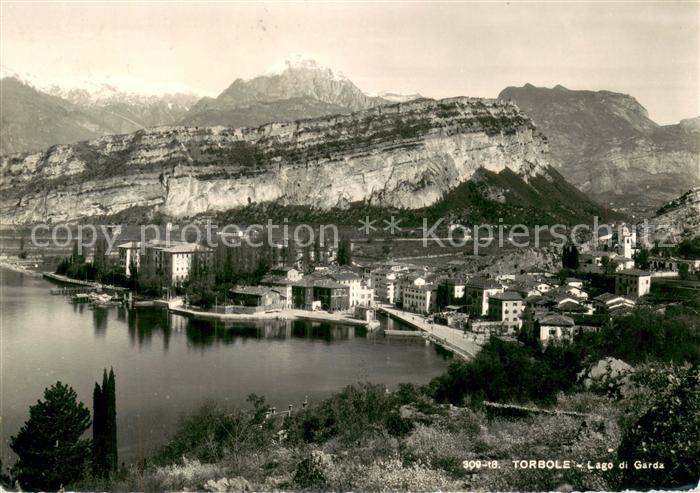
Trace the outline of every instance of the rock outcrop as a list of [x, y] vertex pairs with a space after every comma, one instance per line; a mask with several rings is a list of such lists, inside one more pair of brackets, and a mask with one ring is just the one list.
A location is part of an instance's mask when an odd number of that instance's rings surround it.
[[700, 236], [700, 186], [688, 191], [679, 197], [667, 203], [658, 210], [656, 215], [645, 223], [640, 225], [644, 232], [644, 225], [647, 228], [642, 237], [648, 247], [658, 242], [669, 243], [675, 243]]
[[480, 169], [496, 174], [507, 171], [524, 182], [552, 180], [547, 163], [547, 144], [529, 119], [514, 105], [499, 101], [470, 98], [453, 98], [436, 101], [426, 99], [373, 108], [347, 115], [265, 125], [257, 128], [199, 127], [165, 127], [141, 130], [127, 135], [112, 135], [79, 144], [54, 146], [41, 153], [7, 156], [1, 159], [0, 214], [4, 223], [63, 222], [113, 214], [135, 207], [159, 211], [174, 217], [189, 217], [200, 213], [235, 209], [258, 203], [311, 206], [320, 209], [342, 208], [359, 203], [416, 210], [436, 203], [447, 193], [470, 179]]

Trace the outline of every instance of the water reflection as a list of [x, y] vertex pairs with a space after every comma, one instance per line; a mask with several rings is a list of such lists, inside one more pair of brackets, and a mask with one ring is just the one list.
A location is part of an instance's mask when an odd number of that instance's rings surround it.
[[95, 307], [93, 310], [93, 321], [94, 331], [96, 336], [104, 336], [107, 330], [108, 320], [109, 314], [109, 310], [104, 308]]
[[135, 309], [130, 310], [123, 307], [127, 324], [129, 338], [132, 345], [143, 346], [145, 345], [150, 346], [152, 338], [154, 333], [162, 335], [164, 351], [167, 351], [169, 347], [171, 332], [168, 313], [166, 310], [153, 308]]
[[[170, 313], [163, 309], [155, 308], [142, 308], [130, 309], [120, 307], [115, 309], [117, 319], [126, 322], [131, 343], [138, 346], [150, 345], [154, 334], [162, 335], [164, 349], [167, 351], [172, 332], [185, 333], [189, 346], [199, 348], [206, 348], [216, 344], [231, 345], [249, 339], [283, 340], [295, 338], [329, 343], [352, 340], [357, 337], [364, 338], [373, 335], [364, 327], [306, 320], [286, 320], [282, 319], [251, 321], [215, 321], [190, 318]], [[93, 320], [95, 335], [102, 336], [107, 329], [108, 310], [95, 309]]]

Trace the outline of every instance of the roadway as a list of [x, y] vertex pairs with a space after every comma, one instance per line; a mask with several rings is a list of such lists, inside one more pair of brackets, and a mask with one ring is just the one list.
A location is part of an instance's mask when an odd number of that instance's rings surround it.
[[467, 360], [472, 359], [476, 356], [481, 349], [483, 342], [477, 338], [474, 334], [469, 333], [442, 325], [431, 323], [424, 317], [418, 314], [410, 313], [383, 305], [378, 309], [424, 332], [427, 338], [440, 345], [452, 351]]

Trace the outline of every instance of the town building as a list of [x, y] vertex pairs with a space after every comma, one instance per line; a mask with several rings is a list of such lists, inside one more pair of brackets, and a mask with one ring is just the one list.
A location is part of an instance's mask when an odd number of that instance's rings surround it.
[[[124, 261], [125, 265], [134, 266], [140, 271], [145, 268], [152, 269], [152, 272], [161, 277], [165, 285], [178, 286], [188, 279], [193, 271], [205, 272], [213, 266], [213, 250], [198, 244], [172, 240], [150, 240], [136, 247], [137, 242], [124, 244], [124, 248], [118, 247], [120, 251], [120, 263]], [[129, 276], [132, 268], [129, 268]], [[138, 250], [139, 255], [135, 255]]]
[[321, 279], [311, 277], [303, 279], [292, 285], [292, 303], [294, 308], [309, 310], [315, 310], [320, 309], [330, 311], [340, 311], [349, 309], [349, 287], [335, 282], [329, 279]]
[[501, 293], [496, 293], [489, 296], [488, 301], [489, 305], [488, 312], [489, 319], [499, 321], [508, 328], [509, 332], [519, 329], [522, 325], [522, 318], [525, 305], [523, 298], [519, 293], [511, 291], [506, 291]]
[[635, 306], [636, 302], [635, 300], [624, 296], [610, 293], [605, 293], [594, 298], [593, 299], [593, 306], [596, 312], [601, 313], [605, 313], [614, 312], [627, 309], [631, 309]]
[[564, 315], [556, 314], [549, 315], [546, 315], [538, 319], [539, 325], [539, 333], [538, 338], [544, 345], [553, 341], [573, 340], [575, 323], [572, 318]]
[[420, 277], [420, 282], [405, 285], [402, 289], [402, 308], [407, 311], [424, 314], [430, 313], [436, 309], [436, 299], [437, 287], [432, 284], [426, 284], [424, 280]]
[[261, 279], [260, 285], [274, 288], [280, 295], [285, 304], [285, 308], [292, 308], [293, 305], [292, 300], [292, 287], [295, 282], [290, 280], [285, 277], [272, 275], [268, 274]]
[[619, 295], [635, 297], [635, 298], [644, 296], [649, 294], [651, 285], [651, 273], [637, 269], [627, 269], [615, 273], [615, 294]]
[[582, 290], [583, 289], [584, 281], [580, 279], [573, 277], [569, 277], [565, 279], [565, 285], [570, 287], [577, 288]]
[[295, 282], [300, 280], [303, 276], [296, 268], [288, 266], [282, 266], [271, 269], [269, 272], [270, 275], [279, 277], [291, 281]]
[[442, 280], [438, 285], [437, 304], [442, 306], [451, 305], [460, 305], [464, 303], [465, 287], [468, 280], [464, 277], [449, 277]]
[[369, 306], [373, 304], [374, 290], [365, 283], [360, 276], [352, 272], [346, 271], [328, 273], [326, 277], [338, 283], [349, 287], [349, 299], [350, 307], [354, 307], [360, 305], [365, 306]]
[[237, 286], [229, 290], [229, 295], [230, 303], [235, 307], [245, 307], [249, 309], [245, 312], [254, 312], [285, 308], [285, 303], [279, 292], [272, 288], [263, 286]]
[[672, 257], [650, 256], [649, 259], [649, 267], [651, 271], [658, 272], [669, 272], [678, 273], [681, 269], [681, 265], [687, 265], [688, 271], [690, 274], [700, 272], [700, 259], [687, 259]]
[[467, 324], [467, 330], [472, 333], [481, 335], [492, 336], [498, 336], [507, 334], [509, 331], [508, 327], [501, 321], [493, 320], [480, 317], [469, 317]]
[[473, 315], [484, 316], [488, 315], [489, 305], [489, 296], [499, 293], [503, 293], [504, 289], [502, 285], [490, 279], [484, 278], [476, 277], [470, 279], [465, 286], [465, 303], [469, 308], [469, 313]]
[[117, 246], [119, 257], [119, 266], [123, 269], [126, 276], [129, 277], [133, 274], [132, 269], [134, 269], [138, 272], [140, 264], [140, 257], [141, 243], [136, 241], [132, 241]]
[[405, 274], [401, 275], [395, 284], [395, 303], [400, 306], [403, 302], [403, 296], [404, 292], [407, 288], [412, 287], [422, 286], [426, 284], [426, 279], [419, 274], [413, 273]]
[[371, 286], [374, 290], [374, 296], [376, 301], [383, 303], [395, 304], [395, 300], [397, 277], [396, 271], [389, 269], [383, 268], [372, 271], [371, 276]]

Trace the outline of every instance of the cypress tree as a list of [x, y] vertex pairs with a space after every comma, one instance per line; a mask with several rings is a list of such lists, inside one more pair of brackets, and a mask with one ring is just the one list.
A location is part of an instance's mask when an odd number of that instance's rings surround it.
[[109, 431], [107, 438], [109, 445], [107, 458], [109, 463], [110, 471], [116, 472], [118, 465], [117, 436], [116, 411], [116, 400], [115, 377], [112, 367], [110, 370], [108, 380], [107, 408], [108, 412], [107, 417], [107, 424]]
[[93, 454], [92, 467], [94, 476], [106, 477], [117, 470], [118, 464], [117, 443], [116, 410], [115, 377], [111, 368], [108, 376], [105, 368], [101, 387], [97, 382], [93, 392]]

